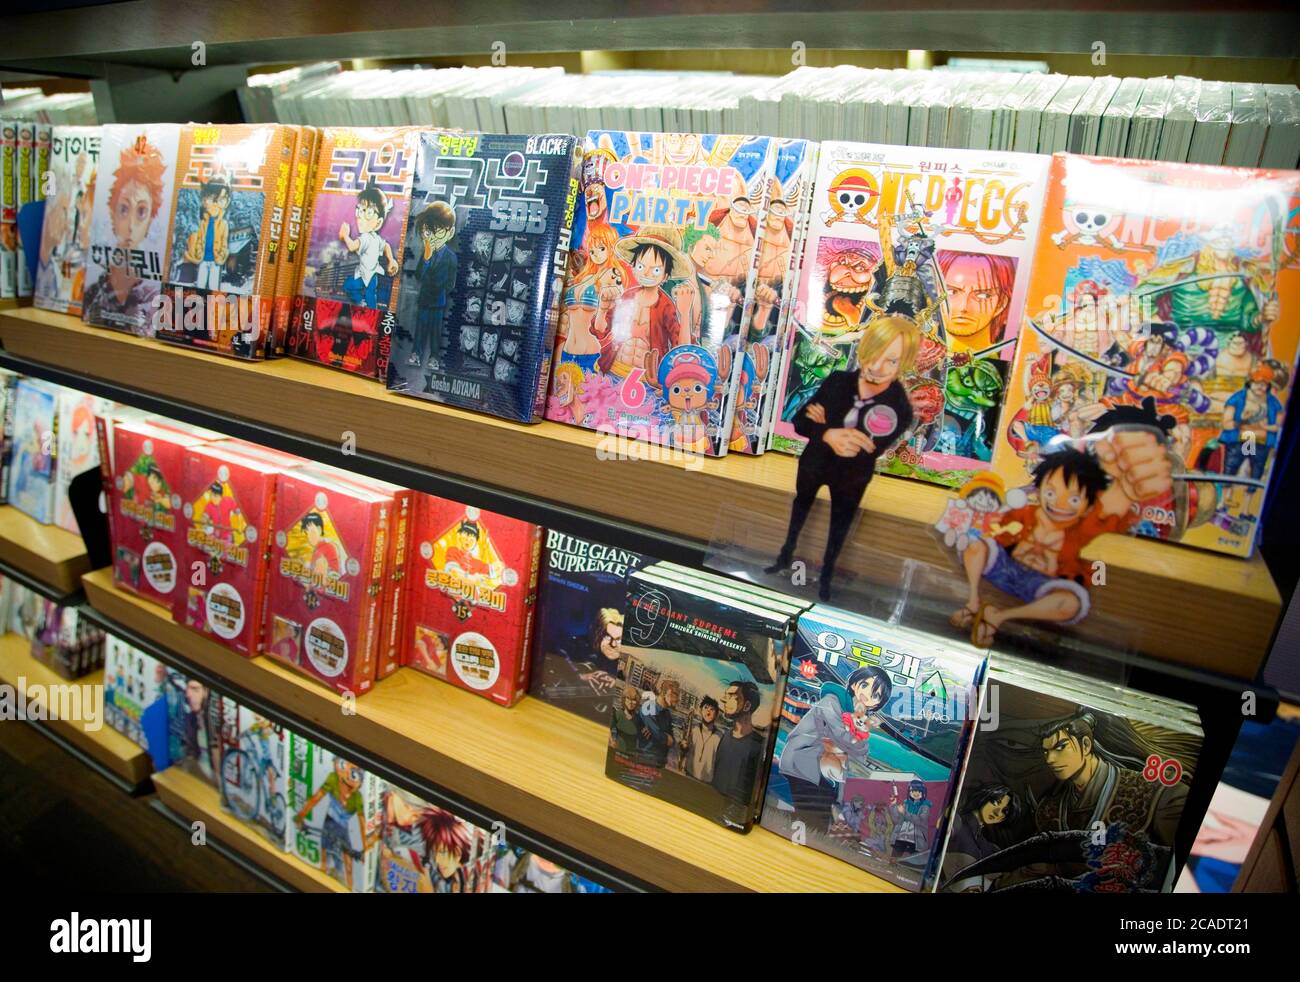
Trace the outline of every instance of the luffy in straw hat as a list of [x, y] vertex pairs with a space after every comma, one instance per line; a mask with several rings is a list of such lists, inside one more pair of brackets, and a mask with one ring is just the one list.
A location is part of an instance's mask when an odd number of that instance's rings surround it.
[[602, 357], [601, 369], [617, 377], [626, 378], [636, 368], [642, 369], [649, 383], [656, 384], [659, 359], [676, 345], [691, 343], [689, 326], [682, 323], [673, 299], [662, 287], [668, 279], [694, 275], [694, 267], [682, 250], [680, 232], [674, 227], [649, 226], [619, 240], [616, 246], [617, 256], [631, 269], [633, 284], [618, 297], [612, 289], [603, 291], [599, 302], [606, 311], [612, 309], [613, 343]]

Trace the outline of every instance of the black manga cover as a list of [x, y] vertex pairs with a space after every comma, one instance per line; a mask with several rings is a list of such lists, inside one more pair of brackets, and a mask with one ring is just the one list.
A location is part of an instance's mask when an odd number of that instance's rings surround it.
[[[401, 276], [398, 310], [388, 374], [388, 388], [409, 395], [524, 422], [539, 420], [544, 406], [577, 190], [580, 152], [576, 138], [565, 135], [451, 134], [428, 132], [421, 135]], [[455, 210], [455, 237], [427, 256], [420, 215], [441, 202]]]

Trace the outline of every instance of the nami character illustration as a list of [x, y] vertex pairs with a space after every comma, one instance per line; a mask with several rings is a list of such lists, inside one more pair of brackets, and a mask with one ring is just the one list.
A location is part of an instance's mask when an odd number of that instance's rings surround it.
[[129, 265], [128, 258], [141, 248], [162, 205], [166, 167], [161, 152], [142, 135], [130, 146], [122, 150], [109, 192], [110, 223], [115, 242], [114, 256], [121, 256], [121, 262], [107, 266], [98, 279], [87, 288], [84, 299], [84, 319], [90, 323], [125, 326], [142, 331], [148, 326], [148, 311], [157, 292], [157, 282], [141, 277], [141, 271]]
[[831, 496], [831, 519], [821, 569], [818, 592], [822, 600], [829, 600], [836, 561], [874, 473], [876, 460], [912, 427], [913, 409], [899, 376], [911, 370], [920, 344], [920, 332], [914, 320], [896, 313], [874, 316], [863, 331], [858, 347], [856, 367], [830, 373], [794, 421], [795, 430], [809, 441], [799, 459], [794, 500], [787, 535], [776, 561], [766, 572], [775, 573], [790, 568], [801, 531], [821, 487], [827, 486]]
[[[1140, 519], [1140, 503], [1168, 495], [1172, 489], [1172, 460], [1167, 443], [1173, 419], [1156, 415], [1153, 401], [1148, 399], [1140, 411], [1126, 407], [1098, 420], [1089, 439], [1056, 443], [1041, 456], [1031, 475], [1038, 500], [1003, 512], [998, 519], [1003, 527], [999, 534], [971, 539], [960, 556], [968, 586], [967, 602], [950, 616], [952, 626], [969, 633], [974, 646], [988, 647], [1004, 623], [1018, 620], [1073, 625], [1090, 611], [1091, 564], [1081, 558], [1083, 549], [1100, 534], [1128, 532]], [[987, 602], [981, 598], [981, 585], [987, 582], [1015, 600], [1009, 607]]]
[[458, 270], [457, 256], [451, 244], [456, 234], [456, 217], [454, 209], [445, 202], [435, 201], [415, 216], [412, 225], [420, 251], [416, 263], [416, 273], [419, 285], [416, 306], [417, 311], [413, 345], [407, 364], [414, 367], [431, 366], [443, 357], [446, 344], [445, 319], [451, 295], [456, 285]]
[[609, 337], [608, 312], [623, 294], [626, 281], [623, 267], [616, 254], [618, 236], [612, 227], [602, 221], [588, 226], [585, 236], [582, 264], [569, 278], [561, 301], [561, 323], [560, 364], [574, 363], [585, 373], [595, 371], [599, 357]]
[[185, 261], [196, 265], [195, 287], [200, 290], [217, 291], [221, 289], [221, 273], [229, 254], [229, 226], [225, 216], [232, 199], [231, 184], [226, 176], [219, 174], [212, 177], [202, 185], [199, 195], [200, 216], [197, 227], [188, 237], [184, 257]]
[[343, 288], [351, 303], [374, 309], [377, 305], [378, 278], [381, 268], [389, 277], [397, 275], [399, 267], [390, 245], [380, 234], [390, 210], [388, 198], [377, 186], [370, 184], [358, 193], [355, 208], [357, 235], [353, 238], [349, 223], [341, 223], [338, 237], [346, 249], [357, 256], [357, 266], [353, 275], [343, 282]]
[[363, 796], [360, 791], [365, 774], [359, 766], [341, 757], [334, 757], [332, 770], [294, 816], [295, 825], [302, 830], [306, 828], [312, 812], [323, 799], [327, 801], [326, 811], [318, 826], [320, 839], [320, 870], [342, 881], [350, 890], [354, 889], [354, 862], [362, 857], [369, 845]]

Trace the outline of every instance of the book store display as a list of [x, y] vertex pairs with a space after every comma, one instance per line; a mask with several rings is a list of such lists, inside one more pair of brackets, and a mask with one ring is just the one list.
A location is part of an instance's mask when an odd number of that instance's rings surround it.
[[[139, 367], [130, 386], [112, 372], [4, 351], [0, 379], [0, 504], [37, 535], [70, 534], [105, 556], [80, 592], [42, 594], [12, 559], [0, 563], [0, 624], [62, 678], [103, 683], [105, 722], [168, 773], [199, 784], [270, 855], [350, 893], [604, 892], [656, 878], [616, 862], [619, 848], [673, 854], [672, 837], [722, 836], [770, 890], [798, 889], [809, 863], [863, 892], [1170, 892], [1241, 720], [1225, 722], [1206, 660], [1148, 657], [1147, 598], [1117, 600], [1126, 574], [1223, 592], [1202, 616], [1235, 623], [1228, 581], [1258, 583], [1277, 615], [1265, 530], [1288, 464], [1287, 424], [1300, 351], [1300, 91], [1293, 85], [1161, 76], [802, 65], [778, 75], [511, 65], [389, 68], [331, 59], [251, 76], [227, 95], [243, 122], [146, 121], [96, 123], [89, 97], [9, 88], [0, 107], [0, 300], [50, 335], [112, 340], [125, 364], [162, 366], [205, 387], [189, 399]], [[467, 747], [479, 725], [508, 743], [422, 771], [391, 748], [452, 725]], [[553, 762], [564, 805], [507, 779], [517, 761], [552, 767], [548, 733], [577, 747]], [[614, 446], [636, 461], [565, 477], [551, 463]], [[654, 512], [671, 495], [702, 517], [687, 531]], [[584, 795], [650, 818], [585, 817]], [[504, 473], [487, 440], [519, 454]], [[598, 493], [627, 507], [586, 508]], [[875, 578], [863, 568], [907, 555]], [[716, 542], [697, 534], [718, 512]]]

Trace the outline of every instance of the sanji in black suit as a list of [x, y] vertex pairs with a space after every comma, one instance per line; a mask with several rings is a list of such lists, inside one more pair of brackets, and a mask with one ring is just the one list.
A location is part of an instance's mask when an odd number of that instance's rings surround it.
[[[799, 535], [821, 487], [828, 486], [831, 499], [831, 520], [821, 569], [820, 590], [822, 598], [827, 600], [835, 563], [875, 468], [876, 458], [887, 450], [912, 426], [913, 412], [905, 388], [896, 378], [880, 393], [862, 402], [852, 427], [872, 438], [875, 452], [860, 451], [853, 457], [839, 456], [823, 438], [828, 430], [846, 427], [846, 420], [859, 398], [859, 371], [855, 368], [831, 373], [794, 420], [794, 429], [809, 440], [799, 459], [795, 496], [788, 531], [776, 568], [789, 566]], [[898, 422], [888, 434], [872, 435], [864, 423], [873, 406], [887, 406], [895, 413]], [[818, 423], [807, 416], [807, 409], [815, 404], [824, 408], [826, 423]]]

